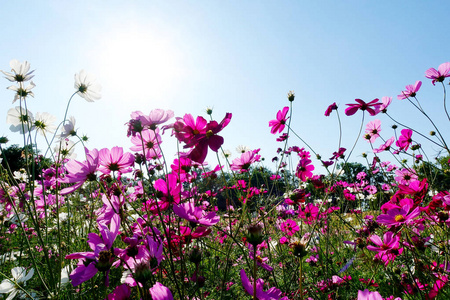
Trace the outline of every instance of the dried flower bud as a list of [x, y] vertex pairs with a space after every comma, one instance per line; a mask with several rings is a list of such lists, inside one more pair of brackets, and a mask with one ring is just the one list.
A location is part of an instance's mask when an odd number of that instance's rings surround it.
[[295, 95], [294, 91], [289, 91], [288, 94], [288, 99], [290, 102], [294, 101]]

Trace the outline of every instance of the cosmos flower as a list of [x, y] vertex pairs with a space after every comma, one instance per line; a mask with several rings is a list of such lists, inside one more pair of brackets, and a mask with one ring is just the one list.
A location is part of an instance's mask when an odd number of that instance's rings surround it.
[[220, 218], [215, 212], [211, 212], [207, 213], [200, 207], [196, 207], [193, 202], [188, 202], [178, 205], [174, 205], [173, 208], [174, 213], [180, 217], [189, 221], [193, 223], [200, 224], [206, 226], [210, 226], [215, 224], [219, 222]]
[[248, 151], [244, 153], [239, 157], [234, 159], [231, 165], [231, 170], [243, 172], [247, 172], [252, 164], [260, 161], [261, 156], [257, 154], [259, 151], [259, 149], [251, 151]]
[[377, 218], [377, 222], [381, 224], [383, 224], [389, 227], [401, 225], [409, 222], [413, 219], [420, 215], [420, 211], [419, 207], [417, 207], [412, 211], [410, 213], [411, 206], [409, 205], [405, 205], [401, 208], [393, 208], [387, 211], [387, 214], [383, 214], [378, 216]]
[[30, 130], [31, 132], [34, 128], [34, 119], [33, 115], [29, 110], [25, 110], [25, 109], [19, 106], [14, 107], [16, 108], [12, 108], [8, 110], [6, 122], [9, 124], [11, 124], [10, 129], [13, 132], [19, 132], [22, 134], [26, 133]]
[[21, 267], [14, 267], [11, 271], [13, 278], [11, 279], [5, 279], [1, 282], [0, 287], [0, 294], [10, 294], [5, 300], [10, 300], [14, 299], [17, 294], [21, 294], [23, 293], [18, 285], [22, 285], [25, 286], [27, 281], [32, 277], [34, 273], [34, 269], [32, 267], [27, 273], [25, 268]]
[[365, 139], [370, 143], [372, 143], [380, 136], [379, 134], [381, 130], [381, 121], [377, 119], [370, 121], [366, 126], [364, 138]]
[[338, 107], [335, 102], [333, 104], [329, 105], [327, 109], [324, 114], [326, 116], [330, 116], [332, 111], [335, 110], [339, 109], [338, 108]]
[[345, 114], [348, 116], [354, 115], [358, 110], [367, 111], [372, 116], [376, 115], [377, 113], [377, 108], [383, 103], [377, 102], [380, 100], [377, 98], [367, 103], [364, 101], [360, 99], [355, 99], [355, 101], [359, 104], [347, 104], [345, 105], [350, 106], [345, 110]]
[[269, 127], [273, 127], [271, 129], [271, 133], [273, 134], [280, 133], [284, 130], [286, 122], [289, 118], [289, 117], [286, 118], [289, 109], [288, 105], [281, 110], [277, 112], [276, 120], [273, 120], [269, 121]]
[[[285, 297], [280, 297], [282, 296], [282, 292], [278, 289], [277, 288], [273, 287], [266, 291], [263, 290], [264, 285], [264, 281], [261, 279], [257, 279], [256, 282], [256, 298], [260, 300], [286, 300], [289, 298]], [[240, 274], [242, 284], [244, 288], [248, 294], [253, 295], [254, 291], [253, 290], [253, 282], [250, 282], [250, 281], [246, 274], [244, 269], [241, 269]]]
[[406, 99], [411, 97], [415, 97], [421, 86], [422, 82], [420, 81], [415, 81], [417, 82], [413, 85], [406, 85], [406, 90], [401, 92], [403, 93], [402, 94], [397, 96], [398, 99], [401, 100]]
[[384, 151], [389, 151], [390, 147], [394, 142], [395, 141], [395, 137], [394, 136], [389, 139], [383, 144], [378, 148], [373, 150], [374, 153], [380, 153]]
[[301, 159], [298, 164], [297, 166], [295, 175], [303, 181], [305, 181], [308, 179], [306, 178], [311, 178], [313, 175], [312, 171], [314, 170], [314, 165], [311, 164], [311, 160], [307, 159]]
[[22, 83], [18, 86], [10, 86], [6, 89], [12, 90], [16, 92], [14, 98], [12, 102], [13, 103], [20, 99], [24, 99], [28, 97], [29, 96], [34, 97], [34, 93], [31, 91], [35, 86], [35, 85], [32, 80], [27, 87], [24, 87]]
[[165, 286], [158, 282], [157, 282], [149, 289], [152, 299], [155, 300], [173, 300], [173, 296], [170, 290]]
[[56, 117], [46, 112], [41, 113], [37, 112], [35, 118], [34, 125], [36, 129], [40, 134], [44, 136], [46, 132], [47, 133], [54, 133], [57, 127], [54, 124], [55, 120], [56, 122]]
[[117, 171], [120, 173], [126, 173], [131, 172], [131, 167], [134, 163], [134, 156], [130, 153], [123, 153], [123, 148], [116, 146], [110, 150], [106, 148], [100, 150], [99, 153], [100, 163], [101, 167], [99, 169], [102, 173], [107, 174]]
[[14, 59], [10, 61], [11, 72], [13, 73], [5, 72], [0, 70], [6, 77], [4, 77], [8, 80], [12, 82], [16, 82], [21, 83], [30, 80], [35, 76], [31, 74], [35, 71], [29, 71], [30, 67], [30, 64], [27, 60], [22, 63], [15, 59]]
[[77, 183], [70, 187], [65, 188], [61, 190], [61, 194], [64, 195], [72, 192], [76, 190], [81, 187], [84, 182], [89, 181], [93, 181], [97, 179], [96, 172], [98, 168], [99, 162], [99, 153], [97, 149], [89, 150], [85, 148], [86, 157], [86, 161], [82, 162], [79, 162], [75, 160], [70, 160], [65, 166], [66, 170], [68, 173], [60, 182], [67, 183]]
[[78, 95], [84, 99], [89, 102], [93, 102], [101, 98], [101, 85], [95, 82], [95, 77], [87, 73], [82, 69], [79, 73], [75, 74], [75, 82], [74, 86], [76, 90]]
[[401, 130], [401, 135], [398, 139], [395, 145], [399, 147], [399, 150], [403, 150], [407, 151], [412, 141], [411, 136], [412, 138], [412, 133], [413, 133], [411, 129], [405, 129]]
[[447, 62], [440, 65], [437, 70], [433, 68], [428, 69], [425, 73], [426, 78], [432, 79], [432, 84], [435, 85], [435, 82], [443, 82], [446, 77], [450, 77], [450, 62]]
[[389, 262], [394, 260], [396, 256], [402, 253], [403, 249], [399, 249], [399, 245], [400, 238], [392, 232], [388, 231], [383, 235], [383, 241], [378, 235], [372, 235], [369, 240], [377, 246], [367, 245], [367, 249], [371, 251], [377, 252], [375, 257], [383, 261], [386, 265], [390, 263]]

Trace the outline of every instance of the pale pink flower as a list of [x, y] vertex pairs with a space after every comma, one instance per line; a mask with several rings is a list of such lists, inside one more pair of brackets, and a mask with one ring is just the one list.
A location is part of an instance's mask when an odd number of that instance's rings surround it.
[[440, 65], [437, 70], [433, 68], [428, 69], [425, 73], [425, 76], [430, 79], [432, 79], [432, 84], [435, 85], [435, 82], [443, 82], [446, 77], [450, 77], [450, 62], [447, 62]]
[[415, 97], [421, 86], [422, 82], [420, 81], [415, 81], [417, 82], [413, 85], [407, 85], [405, 91], [402, 91], [402, 94], [397, 96], [398, 99], [401, 100], [406, 99], [411, 97]]

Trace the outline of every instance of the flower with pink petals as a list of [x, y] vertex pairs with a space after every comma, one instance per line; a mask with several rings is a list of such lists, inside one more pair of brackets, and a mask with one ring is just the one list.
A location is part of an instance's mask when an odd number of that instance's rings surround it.
[[399, 150], [403, 150], [407, 151], [409, 147], [412, 142], [412, 133], [413, 133], [411, 129], [404, 129], [401, 131], [401, 135], [398, 139], [396, 143], [396, 144], [399, 148]]
[[387, 214], [382, 214], [377, 217], [377, 222], [384, 225], [389, 226], [387, 227], [397, 226], [411, 222], [412, 220], [420, 215], [420, 210], [418, 206], [412, 211], [410, 213], [411, 205], [405, 205], [401, 208], [393, 208], [387, 211]]
[[415, 97], [421, 86], [422, 82], [420, 81], [415, 81], [417, 82], [413, 85], [407, 85], [405, 91], [402, 91], [402, 94], [397, 96], [398, 99], [401, 100], [406, 99], [411, 97]]
[[153, 300], [173, 300], [173, 296], [170, 290], [165, 286], [158, 282], [156, 282], [153, 286], [153, 287], [149, 289], [151, 296]]
[[295, 175], [303, 181], [306, 181], [307, 179], [312, 177], [313, 175], [312, 171], [314, 170], [314, 165], [311, 164], [311, 160], [307, 159], [301, 159], [298, 164], [297, 166]]
[[[282, 296], [282, 292], [278, 289], [274, 287], [273, 287], [266, 291], [263, 290], [264, 285], [264, 281], [261, 279], [257, 279], [256, 282], [256, 298], [260, 300], [286, 300], [289, 298], [285, 297], [280, 297]], [[247, 293], [251, 295], [254, 295], [253, 284], [249, 279], [246, 274], [244, 269], [241, 269], [240, 274], [242, 284]]]
[[277, 112], [276, 120], [273, 120], [269, 121], [269, 126], [273, 128], [271, 128], [271, 133], [273, 134], [280, 133], [284, 130], [286, 122], [289, 118], [289, 117], [286, 118], [289, 109], [288, 105], [281, 110]]
[[358, 292], [358, 296], [357, 300], [383, 300], [382, 296], [376, 291], [373, 292], [368, 290], [369, 289], [365, 289], [364, 291], [359, 290]]
[[196, 207], [193, 202], [188, 202], [178, 205], [174, 205], [173, 208], [174, 213], [180, 217], [189, 221], [193, 223], [200, 224], [206, 226], [210, 226], [215, 224], [219, 222], [220, 218], [215, 212], [211, 212], [207, 213], [200, 207]]
[[376, 235], [372, 235], [369, 240], [377, 246], [368, 245], [367, 248], [368, 250], [377, 252], [375, 257], [383, 261], [387, 265], [396, 258], [396, 256], [402, 253], [403, 249], [399, 249], [399, 245], [400, 238], [392, 232], [388, 231], [383, 235], [383, 242], [380, 237]]
[[378, 112], [386, 113], [387, 111], [388, 106], [390, 105], [392, 101], [392, 97], [383, 96], [381, 100], [382, 104], [374, 109], [376, 110], [376, 114], [380, 113]]
[[332, 111], [335, 110], [339, 109], [338, 108], [338, 107], [335, 102], [333, 104], [329, 105], [327, 109], [324, 114], [326, 116], [330, 116]]
[[364, 136], [364, 140], [365, 138], [368, 142], [372, 143], [380, 136], [379, 134], [381, 130], [381, 121], [377, 119], [370, 121], [366, 126], [366, 133]]
[[287, 219], [287, 220], [282, 223], [281, 223], [280, 227], [281, 231], [285, 233], [289, 236], [293, 236], [298, 230], [299, 232], [299, 227], [297, 223], [294, 221], [290, 219]]
[[415, 181], [419, 178], [418, 177], [413, 169], [402, 169], [400, 170], [395, 170], [395, 173], [396, 177], [394, 178], [399, 184], [404, 185], [409, 185], [410, 182]]
[[139, 135], [132, 136], [131, 141], [135, 146], [130, 147], [130, 150], [137, 152], [140, 154], [145, 154], [146, 159], [157, 159], [161, 157], [161, 151], [159, 146], [162, 142], [161, 137], [159, 134], [159, 129], [157, 128], [154, 130], [150, 130], [146, 129], [141, 131]]
[[100, 150], [99, 154], [100, 162], [101, 167], [99, 169], [102, 173], [107, 174], [111, 173], [116, 171], [120, 173], [127, 173], [132, 171], [131, 167], [134, 163], [134, 156], [130, 153], [123, 153], [123, 148], [116, 146], [110, 150], [106, 148]]
[[435, 82], [443, 82], [446, 77], [450, 77], [450, 62], [447, 62], [440, 65], [437, 70], [433, 68], [428, 69], [425, 73], [426, 78], [432, 79], [432, 84], [435, 85]]
[[261, 156], [256, 153], [258, 153], [260, 149], [249, 151], [248, 151], [244, 153], [238, 158], [234, 159], [231, 165], [231, 170], [243, 172], [247, 172], [252, 164], [260, 161]]
[[355, 99], [355, 101], [359, 104], [347, 104], [345, 105], [350, 106], [345, 110], [345, 114], [348, 116], [354, 115], [358, 110], [367, 111], [372, 116], [376, 115], [377, 113], [377, 108], [383, 104], [379, 102], [378, 103], [379, 99], [377, 98], [367, 103], [364, 101], [360, 99]]
[[383, 144], [378, 148], [373, 150], [374, 153], [380, 153], [384, 151], [389, 151], [391, 146], [394, 142], [395, 141], [395, 137], [394, 136], [389, 139]]

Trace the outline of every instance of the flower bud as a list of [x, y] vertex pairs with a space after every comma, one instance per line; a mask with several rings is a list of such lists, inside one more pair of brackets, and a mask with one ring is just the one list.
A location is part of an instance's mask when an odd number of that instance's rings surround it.
[[288, 94], [288, 100], [291, 102], [293, 102], [295, 97], [294, 91], [289, 91]]
[[430, 136], [435, 136], [436, 132], [434, 131], [430, 131], [429, 135], [430, 133]]
[[247, 241], [255, 247], [263, 242], [264, 238], [262, 232], [263, 232], [263, 228], [261, 224], [257, 223], [259, 224], [256, 224], [248, 226], [247, 231], [248, 229]]
[[398, 126], [394, 124], [393, 126], [392, 124], [392, 129], [395, 129], [393, 130], [397, 129]]

